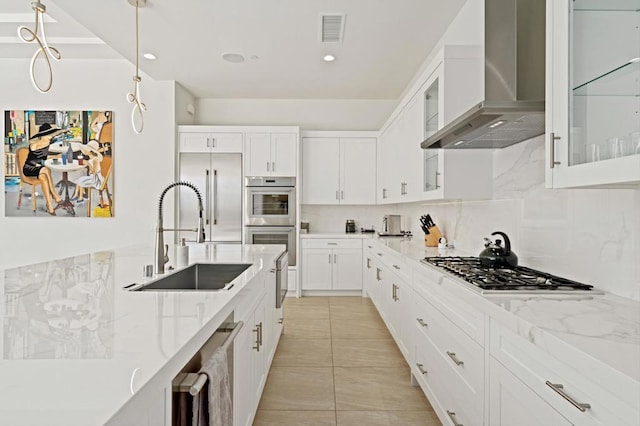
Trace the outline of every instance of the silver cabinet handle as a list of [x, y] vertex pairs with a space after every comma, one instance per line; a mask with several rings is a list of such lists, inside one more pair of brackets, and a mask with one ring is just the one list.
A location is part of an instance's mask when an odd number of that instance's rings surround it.
[[456, 417], [456, 413], [448, 410], [446, 412], [449, 417], [453, 423], [454, 426], [464, 426], [462, 423], [458, 423]]
[[210, 170], [206, 168], [205, 179], [205, 190], [206, 202], [205, 204], [206, 210], [205, 214], [206, 218], [206, 223], [208, 226], [210, 219], [211, 202], [210, 197]]
[[387, 198], [387, 189], [383, 188], [382, 191], [382, 198], [385, 199]]
[[328, 263], [331, 264], [331, 253], [329, 253], [328, 256]]
[[341, 190], [340, 192], [341, 196], [341, 200], [344, 200], [344, 190]]
[[339, 243], [333, 242], [329, 242], [326, 244], [330, 245], [334, 245], [334, 246], [338, 244]]
[[546, 385], [550, 387], [553, 390], [578, 409], [582, 412], [585, 412], [586, 410], [591, 408], [591, 405], [587, 403], [579, 403], [565, 392], [562, 384], [554, 384], [549, 381], [545, 381]]
[[377, 268], [376, 269], [376, 279], [377, 281], [381, 281], [380, 272], [381, 274], [381, 269]]
[[340, 191], [336, 190], [336, 200], [339, 200], [339, 192]]
[[272, 172], [275, 172], [276, 170], [275, 162], [272, 162]]
[[211, 140], [211, 147], [214, 148], [215, 148], [215, 137], [212, 137]]
[[207, 141], [206, 144], [207, 148], [210, 148], [210, 141], [209, 137], [207, 137]]
[[252, 330], [252, 331], [256, 333], [256, 346], [252, 347], [254, 349], [258, 352], [260, 351], [260, 347], [259, 332], [259, 328], [258, 324], [256, 324], [256, 328]]
[[266, 169], [268, 173], [270, 170], [270, 163], [268, 160], [266, 163]]
[[337, 254], [334, 254], [334, 263], [337, 263]]
[[278, 324], [283, 324], [284, 320], [284, 318], [279, 318], [278, 320]]
[[438, 183], [438, 177], [440, 174], [440, 173], [436, 171], [435, 176], [435, 189], [441, 188], [440, 187], [440, 185]]
[[377, 253], [378, 256], [382, 257], [384, 255], [381, 253]]
[[395, 301], [399, 301], [399, 286], [396, 285], [395, 297]]
[[425, 375], [428, 374], [428, 371], [423, 369], [423, 364], [417, 363], [416, 364], [416, 365], [421, 374]]
[[447, 351], [447, 355], [452, 359], [454, 363], [458, 366], [464, 365], [464, 362], [458, 359], [455, 353]]
[[395, 302], [397, 300], [396, 296], [397, 286], [394, 284], [392, 284], [392, 298]]
[[218, 189], [217, 170], [214, 169], [213, 172], [213, 224], [216, 225], [217, 223], [217, 213], [218, 199], [217, 197]]
[[372, 259], [368, 258], [367, 257], [366, 264], [367, 269], [371, 269], [371, 260]]
[[393, 267], [398, 270], [402, 269], [397, 265], [394, 264]]
[[420, 318], [416, 318], [417, 322], [423, 327], [428, 327], [428, 324], [424, 322], [424, 320]]
[[259, 324], [259, 342], [260, 346], [263, 346], [263, 324], [261, 321]]
[[560, 140], [561, 138], [560, 136], [556, 136], [555, 133], [551, 132], [550, 135], [550, 162], [549, 166], [552, 170], [556, 165], [561, 165], [561, 162], [555, 160], [555, 142], [556, 140]]

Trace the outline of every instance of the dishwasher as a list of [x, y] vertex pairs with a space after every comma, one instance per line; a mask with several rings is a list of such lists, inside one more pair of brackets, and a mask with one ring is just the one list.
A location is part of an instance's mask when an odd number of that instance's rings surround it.
[[206, 374], [199, 372], [206, 360], [210, 359], [214, 352], [219, 348], [224, 348], [227, 353], [227, 369], [229, 381], [231, 401], [233, 414], [233, 378], [234, 340], [244, 325], [243, 321], [233, 322], [233, 311], [215, 332], [176, 376], [172, 381], [172, 398], [171, 405], [172, 426], [184, 426], [192, 424], [193, 410], [192, 411], [193, 401], [201, 392], [207, 392], [208, 378]]

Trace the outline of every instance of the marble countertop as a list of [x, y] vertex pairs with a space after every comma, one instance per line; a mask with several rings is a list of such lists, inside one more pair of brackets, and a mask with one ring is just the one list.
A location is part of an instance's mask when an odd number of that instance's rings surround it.
[[465, 256], [476, 255], [456, 249], [442, 249], [425, 247], [420, 240], [397, 238], [379, 238], [371, 239], [391, 251], [413, 266], [413, 271], [424, 271], [424, 267], [436, 272], [442, 277], [448, 277], [450, 282], [455, 283], [473, 295], [471, 299], [476, 301], [478, 307], [524, 338], [552, 352], [557, 349], [556, 356], [560, 357], [571, 358], [568, 354], [579, 352], [599, 361], [609, 369], [612, 375], [622, 374], [621, 379], [630, 379], [640, 387], [640, 302], [607, 293], [600, 294], [540, 295], [529, 293], [501, 295], [483, 295], [469, 288], [467, 283], [435, 267], [420, 262], [424, 257], [443, 256]]
[[234, 288], [224, 292], [182, 292], [126, 291], [123, 287], [134, 282], [143, 282], [141, 266], [152, 263], [153, 248], [129, 248], [95, 253], [0, 271], [0, 317], [3, 331], [0, 340], [0, 425], [66, 425], [103, 425], [136, 394], [169, 371], [174, 375], [199, 348], [233, 309], [253, 278], [265, 268], [271, 268], [276, 257], [284, 250], [284, 245], [255, 246], [200, 244], [190, 246], [190, 263], [205, 262], [253, 263], [250, 267], [234, 281]]

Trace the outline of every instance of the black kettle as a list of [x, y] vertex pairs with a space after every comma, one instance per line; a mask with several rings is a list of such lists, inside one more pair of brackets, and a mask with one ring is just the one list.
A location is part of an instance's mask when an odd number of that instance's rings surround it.
[[511, 251], [511, 245], [509, 237], [505, 233], [498, 231], [491, 233], [491, 235], [500, 235], [504, 240], [505, 245], [503, 248], [501, 239], [496, 239], [494, 243], [489, 239], [485, 237], [485, 248], [479, 255], [480, 262], [482, 266], [492, 268], [505, 268], [516, 267], [518, 263], [518, 258], [516, 254]]

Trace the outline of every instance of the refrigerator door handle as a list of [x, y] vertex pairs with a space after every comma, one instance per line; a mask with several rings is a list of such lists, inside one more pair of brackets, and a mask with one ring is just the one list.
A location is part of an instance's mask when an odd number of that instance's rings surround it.
[[205, 187], [206, 207], [205, 215], [206, 217], [206, 222], [204, 222], [208, 225], [209, 224], [210, 212], [210, 173], [209, 169], [206, 169], [206, 177], [205, 181], [206, 189]]
[[213, 169], [213, 203], [214, 203], [213, 208], [213, 224], [217, 226], [217, 217], [218, 195], [217, 197], [218, 189], [217, 170]]

